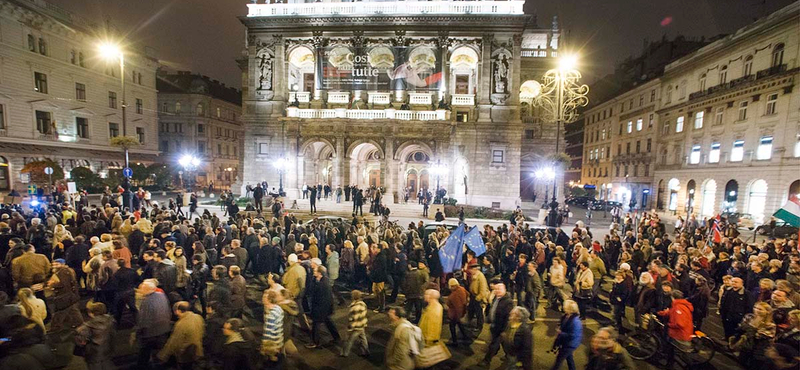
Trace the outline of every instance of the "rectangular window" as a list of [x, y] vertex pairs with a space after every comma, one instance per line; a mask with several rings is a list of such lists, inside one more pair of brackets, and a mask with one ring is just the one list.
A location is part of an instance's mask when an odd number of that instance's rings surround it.
[[109, 137], [111, 138], [116, 137], [120, 135], [119, 128], [119, 124], [117, 123], [109, 123]]
[[730, 161], [733, 162], [740, 162], [743, 160], [744, 150], [744, 140], [738, 140], [734, 141], [733, 147], [731, 151]]
[[48, 92], [47, 79], [47, 75], [43, 73], [36, 72], [34, 73], [35, 81], [35, 91], [39, 92], [40, 93], [47, 94]]
[[493, 150], [492, 153], [492, 163], [504, 163], [504, 151], [502, 150]]
[[75, 88], [76, 100], [81, 101], [86, 101], [86, 88], [85, 84], [81, 83], [75, 83]]
[[631, 150], [631, 143], [629, 142], [627, 143], [626, 144], [626, 154], [630, 154]]
[[221, 117], [221, 110], [218, 106], [216, 109], [216, 117], [219, 118]]
[[198, 153], [203, 154], [205, 153], [206, 149], [206, 143], [203, 141], [199, 141], [197, 144], [197, 149]]
[[138, 114], [142, 114], [143, 112], [143, 103], [142, 99], [138, 98], [136, 98], [136, 113]]
[[738, 114], [738, 121], [742, 121], [747, 119], [747, 111], [748, 101], [744, 100], [746, 101], [742, 101], [739, 103]]
[[109, 108], [117, 109], [117, 96], [116, 92], [110, 91], [108, 93], [108, 104]]
[[652, 146], [652, 139], [649, 138], [647, 139], [646, 150], [648, 153], [651, 152]]
[[197, 131], [199, 134], [204, 133], [204, 124], [198, 124], [197, 129]]
[[757, 160], [768, 160], [772, 157], [773, 137], [771, 136], [765, 136], [760, 139], [759, 145], [757, 149]]
[[217, 156], [221, 156], [222, 154], [222, 145], [220, 144], [218, 144], [217, 151]]
[[606, 138], [606, 129], [603, 129], [601, 133], [602, 140], [605, 140]]
[[622, 153], [622, 148], [621, 144], [618, 144], [617, 151], [617, 155], [621, 155]]
[[649, 114], [648, 128], [652, 128], [654, 124], [654, 114], [650, 113], [652, 114]]
[[84, 139], [88, 139], [89, 137], [89, 128], [88, 119], [83, 117], [76, 117], [75, 121], [76, 125], [76, 132], [78, 137]]
[[721, 147], [720, 143], [712, 143], [708, 158], [708, 162], [711, 163], [719, 163], [720, 157], [720, 147]]
[[30, 34], [27, 35], [27, 40], [28, 50], [32, 52], [35, 52], [36, 50], [36, 41], [34, 36]]
[[723, 107], [718, 107], [716, 110], [714, 122], [714, 125], [721, 125], [723, 122], [724, 112], [725, 108]]
[[651, 89], [650, 97], [650, 101], [651, 103], [655, 101], [656, 93], [655, 89], [653, 89], [652, 91]]
[[670, 125], [668, 121], [665, 121], [662, 127], [662, 135], [668, 135], [670, 132]]
[[619, 129], [619, 135], [622, 135], [623, 131], [623, 124], [620, 124]]
[[643, 128], [643, 120], [640, 118], [641, 119], [637, 119], [636, 125], [636, 129], [637, 131], [641, 131]]
[[36, 110], [35, 114], [37, 127], [37, 131], [42, 134], [51, 134], [53, 130], [52, 129], [52, 116], [51, 112], [41, 111]]
[[701, 151], [701, 146], [699, 145], [694, 145], [692, 148], [690, 156], [690, 164], [696, 164], [700, 163]]
[[145, 131], [143, 127], [136, 127], [136, 132], [137, 138], [140, 144], [144, 144], [145, 140]]
[[525, 139], [527, 139], [529, 140], [534, 138], [534, 130], [525, 130]]
[[641, 107], [644, 103], [644, 95], [642, 95], [644, 94], [640, 95], [639, 100], [639, 106]]
[[163, 140], [159, 142], [159, 151], [166, 153], [169, 152], [169, 141], [165, 140]]
[[4, 105], [0, 104], [0, 129], [4, 129], [6, 128], [5, 123], [5, 119], [4, 112], [5, 108]]
[[629, 121], [627, 125], [627, 133], [632, 133], [633, 127], [633, 122], [631, 121]]
[[776, 114], [776, 107], [778, 96], [777, 92], [776, 94], [770, 94], [768, 97], [766, 105], [765, 115], [771, 115]]
[[703, 125], [703, 123], [704, 111], [700, 111], [695, 114], [695, 119], [694, 128], [697, 129], [702, 129]]
[[641, 151], [641, 141], [637, 141], [636, 144], [636, 153], [640, 153]]
[[42, 39], [41, 36], [38, 40], [39, 46], [39, 53], [42, 55], [47, 55], [47, 44], [43, 37]]
[[682, 132], [683, 130], [684, 121], [684, 117], [682, 116], [681, 116], [677, 118], [675, 132], [678, 133]]

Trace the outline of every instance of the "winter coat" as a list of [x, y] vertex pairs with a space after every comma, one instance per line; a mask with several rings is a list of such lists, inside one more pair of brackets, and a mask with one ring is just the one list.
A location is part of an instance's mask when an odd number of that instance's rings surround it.
[[722, 320], [738, 323], [741, 321], [745, 314], [751, 312], [753, 303], [749, 295], [745, 289], [741, 289], [740, 291], [735, 291], [732, 289], [728, 289], [723, 293], [719, 309]]
[[159, 359], [165, 362], [174, 355], [179, 363], [189, 363], [203, 357], [203, 337], [205, 329], [205, 324], [202, 316], [188, 310], [175, 324], [172, 333], [163, 348], [158, 355]]
[[622, 346], [615, 342], [610, 349], [601, 349], [597, 352], [589, 350], [589, 360], [586, 366], [585, 370], [633, 370], [638, 369], [626, 350]]
[[[512, 297], [508, 294], [500, 298], [495, 298], [490, 305], [486, 307], [487, 313], [487, 320], [491, 323], [490, 327], [490, 331], [493, 336], [498, 336], [507, 328], [510, 313], [514, 306]], [[494, 315], [492, 315], [493, 307], [494, 309]]]
[[324, 321], [333, 314], [333, 298], [332, 291], [327, 278], [323, 276], [319, 281], [312, 284], [309, 293], [311, 300], [311, 318], [315, 321]]
[[371, 267], [370, 274], [370, 278], [373, 283], [384, 283], [388, 281], [389, 267], [389, 255], [387, 250], [384, 249], [379, 252], [375, 258]]
[[404, 280], [402, 286], [402, 290], [407, 299], [418, 299], [422, 298], [424, 286], [427, 281], [427, 278], [424, 271], [417, 269], [413, 269], [405, 275]]
[[472, 274], [469, 288], [470, 292], [471, 298], [479, 302], [484, 304], [488, 304], [491, 299], [486, 278], [482, 272], [478, 271], [476, 273]]
[[426, 346], [432, 345], [433, 344], [441, 339], [442, 324], [443, 318], [443, 306], [437, 301], [432, 301], [423, 309], [419, 325], [425, 340]]
[[170, 323], [172, 314], [169, 302], [165, 294], [157, 291], [146, 296], [142, 299], [137, 318], [137, 336], [140, 338], [150, 338], [165, 334], [170, 331]]
[[20, 256], [12, 260], [11, 267], [12, 277], [19, 287], [29, 287], [35, 284], [44, 282], [50, 273], [51, 266], [49, 261], [46, 256], [32, 252], [25, 252]]
[[458, 286], [453, 290], [451, 292], [447, 299], [448, 314], [448, 320], [452, 322], [458, 322], [463, 317], [466, 312], [468, 301], [468, 295], [467, 290], [460, 286]]
[[173, 292], [176, 288], [178, 272], [176, 268], [175, 263], [168, 259], [164, 259], [157, 265], [153, 276], [158, 280], [158, 287], [164, 290], [165, 294]]
[[106, 314], [93, 317], [76, 329], [76, 343], [85, 346], [85, 353], [84, 358], [88, 364], [99, 363], [112, 360], [113, 354], [112, 352], [113, 338], [115, 331], [115, 321], [110, 315]]
[[670, 308], [667, 310], [659, 312], [659, 316], [668, 316], [668, 334], [670, 338], [682, 341], [690, 341], [693, 334], [693, 318], [692, 316], [693, 308], [691, 303], [685, 299], [674, 299]]
[[340, 262], [339, 255], [337, 251], [333, 251], [326, 257], [326, 265], [329, 279], [331, 283], [339, 278]]
[[564, 350], [570, 351], [577, 349], [580, 345], [583, 337], [582, 334], [583, 325], [578, 314], [562, 315], [560, 326], [560, 331], [554, 343], [554, 347], [560, 347]]
[[533, 370], [533, 354], [534, 346], [533, 335], [531, 325], [526, 322], [523, 322], [515, 329], [513, 338], [510, 338], [510, 348], [504, 348], [504, 350], [508, 350], [512, 355], [516, 357], [517, 361], [521, 362], [523, 370]]
[[240, 275], [230, 279], [230, 291], [231, 295], [230, 303], [232, 310], [240, 310], [245, 307], [246, 299], [246, 282], [243, 276]]
[[301, 293], [304, 289], [306, 285], [307, 274], [305, 268], [304, 269], [300, 263], [295, 263], [289, 267], [283, 277], [282, 281], [284, 286], [292, 295], [292, 297], [299, 298]]

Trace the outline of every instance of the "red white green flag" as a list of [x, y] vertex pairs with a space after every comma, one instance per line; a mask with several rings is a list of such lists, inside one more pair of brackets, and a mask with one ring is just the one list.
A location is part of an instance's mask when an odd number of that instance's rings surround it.
[[784, 220], [787, 223], [791, 225], [796, 227], [800, 227], [800, 200], [796, 195], [792, 194], [787, 202], [784, 206], [774, 213], [774, 217]]

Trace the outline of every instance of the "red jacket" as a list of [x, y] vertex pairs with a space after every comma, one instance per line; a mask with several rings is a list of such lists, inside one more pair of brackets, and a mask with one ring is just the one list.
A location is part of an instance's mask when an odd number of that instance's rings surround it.
[[452, 291], [447, 300], [448, 312], [447, 310], [448, 319], [457, 321], [461, 319], [466, 312], [468, 301], [468, 293], [463, 287], [459, 286]]
[[675, 299], [672, 303], [671, 308], [660, 312], [659, 315], [669, 317], [668, 328], [668, 334], [670, 338], [683, 341], [690, 341], [693, 334], [693, 325], [692, 314], [693, 308], [692, 304], [685, 299]]

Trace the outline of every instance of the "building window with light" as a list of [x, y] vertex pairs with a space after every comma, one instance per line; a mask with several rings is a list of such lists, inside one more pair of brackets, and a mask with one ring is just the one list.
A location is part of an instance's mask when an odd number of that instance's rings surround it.
[[76, 100], [79, 101], [85, 102], [86, 100], [86, 88], [85, 84], [81, 83], [75, 83], [75, 88]]
[[630, 120], [627, 124], [627, 133], [632, 133], [633, 129], [633, 122], [631, 121]]
[[756, 155], [757, 160], [767, 160], [771, 159], [772, 154], [773, 140], [773, 136], [763, 136], [760, 140]]
[[670, 123], [667, 121], [665, 121], [662, 127], [662, 135], [666, 135], [670, 133]]
[[648, 128], [652, 128], [654, 124], [654, 114], [650, 113], [652, 114], [649, 115]]
[[601, 133], [602, 140], [605, 140], [606, 138], [606, 129], [603, 129]]
[[712, 143], [708, 158], [708, 162], [711, 163], [719, 163], [720, 155], [720, 147], [721, 147], [720, 143]]
[[733, 147], [731, 151], [730, 161], [733, 162], [740, 162], [743, 160], [744, 150], [744, 140], [738, 140], [734, 141]]
[[140, 144], [144, 144], [145, 140], [145, 132], [143, 127], [136, 127], [136, 132], [137, 138]]
[[637, 131], [641, 131], [643, 128], [643, 119], [639, 118], [636, 123], [636, 129]]
[[35, 81], [35, 91], [40, 92], [38, 93], [48, 94], [47, 75], [43, 73], [36, 72], [34, 73]]
[[739, 103], [738, 114], [738, 121], [743, 121], [747, 119], [747, 113], [748, 101], [744, 100], [746, 101], [742, 101]]
[[120, 135], [119, 128], [119, 124], [117, 123], [110, 123], [108, 124], [109, 130], [109, 137], [112, 138], [116, 137]]
[[52, 112], [40, 111], [36, 110], [35, 113], [36, 120], [37, 130], [40, 134], [51, 134], [53, 130], [52, 117]]
[[177, 113], [181, 113], [181, 104], [180, 102], [176, 102], [175, 105], [175, 111], [176, 115]]
[[776, 108], [777, 103], [778, 95], [779, 94], [776, 93], [768, 95], [766, 106], [765, 115], [772, 115], [777, 113]]
[[694, 128], [697, 129], [702, 129], [703, 127], [703, 125], [704, 111], [700, 111], [695, 114], [695, 119]]
[[691, 150], [690, 157], [690, 164], [698, 164], [700, 163], [701, 151], [701, 146], [699, 145], [694, 145]]
[[682, 132], [683, 130], [684, 122], [684, 118], [685, 117], [681, 116], [677, 118], [675, 132], [678, 133]]
[[504, 151], [502, 150], [492, 150], [492, 163], [504, 163]]
[[723, 107], [718, 107], [716, 110], [714, 121], [714, 125], [721, 125], [723, 122], [724, 112], [725, 108]]

